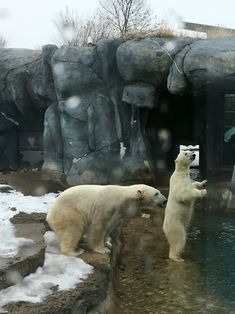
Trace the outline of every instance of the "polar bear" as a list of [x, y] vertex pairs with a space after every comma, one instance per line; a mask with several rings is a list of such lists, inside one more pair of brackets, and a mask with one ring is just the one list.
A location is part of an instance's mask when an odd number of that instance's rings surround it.
[[60, 240], [60, 249], [63, 254], [76, 256], [81, 254], [83, 250], [77, 248], [79, 241], [83, 235], [87, 236], [88, 245], [92, 251], [100, 253], [108, 253], [109, 250], [105, 246], [108, 237], [113, 230], [121, 224], [123, 220], [133, 217], [142, 212], [157, 212], [159, 206], [163, 206], [166, 202], [166, 198], [156, 189], [150, 186], [141, 184], [126, 186], [106, 185], [80, 185], [69, 188], [60, 194], [56, 200], [53, 207], [49, 212], [46, 219], [52, 230], [56, 233]]
[[178, 262], [183, 261], [181, 254], [185, 246], [186, 240], [186, 232], [191, 220], [193, 212], [194, 204], [197, 199], [202, 199], [207, 193], [206, 189], [202, 189], [207, 181], [205, 180], [201, 182], [192, 182], [190, 178], [189, 171], [190, 166], [196, 155], [192, 152], [188, 151], [184, 151], [179, 153], [175, 161], [175, 170], [170, 179], [170, 184], [168, 200], [166, 206], [163, 226], [163, 230], [170, 246], [169, 253], [169, 258], [174, 261]]

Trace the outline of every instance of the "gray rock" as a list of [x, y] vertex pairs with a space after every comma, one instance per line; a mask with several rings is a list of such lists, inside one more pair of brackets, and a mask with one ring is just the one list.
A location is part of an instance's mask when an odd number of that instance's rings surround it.
[[42, 169], [44, 169], [63, 172], [63, 159], [62, 138], [61, 134], [60, 115], [57, 102], [55, 102], [47, 109], [45, 113], [44, 124], [44, 161]]
[[120, 82], [121, 78], [117, 68], [116, 53], [117, 50], [119, 46], [123, 43], [122, 39], [117, 38], [115, 39], [105, 39], [98, 42], [96, 48], [97, 56], [100, 61], [102, 65], [101, 73], [102, 79], [108, 89], [115, 87], [116, 85], [121, 83]]
[[187, 45], [175, 56], [174, 61], [171, 66], [167, 80], [167, 87], [169, 91], [173, 94], [182, 95], [186, 93], [187, 92], [188, 84], [187, 79], [184, 72], [184, 60], [186, 55], [189, 51], [190, 49], [190, 45]]
[[13, 129], [8, 130], [5, 132], [1, 132], [0, 135], [0, 169], [3, 170], [17, 170], [19, 166], [19, 151], [18, 138], [18, 134], [17, 130], [13, 128]]
[[102, 80], [100, 78], [100, 72], [101, 70], [99, 64], [97, 64], [95, 48], [93, 47], [65, 47], [65, 46], [58, 49], [53, 56], [52, 61], [52, 66], [55, 86], [56, 88], [58, 100], [66, 100], [70, 97], [74, 96], [78, 96], [81, 92], [85, 91], [94, 90], [102, 84]]
[[[193, 43], [178, 55], [175, 60], [177, 67], [172, 64], [171, 72], [168, 78], [168, 85], [169, 91], [175, 94], [180, 94], [186, 90], [198, 94], [204, 94], [208, 88], [211, 88], [227, 90], [234, 87], [235, 79], [234, 69], [235, 65], [235, 37], [223, 37], [204, 40], [199, 40]], [[183, 72], [179, 74], [178, 68]]]
[[151, 109], [154, 107], [156, 90], [154, 86], [148, 84], [140, 83], [136, 84], [128, 85], [124, 87], [122, 100], [127, 103], [140, 107], [145, 107], [149, 109]]
[[[0, 192], [3, 193], [11, 193], [9, 192], [13, 190], [13, 187], [7, 184], [0, 184]], [[13, 210], [13, 209], [14, 208], [10, 209]]]
[[19, 167], [20, 160], [19, 149], [19, 132], [23, 130], [33, 130], [38, 131], [43, 130], [43, 116], [46, 109], [56, 98], [50, 63], [51, 54], [54, 54], [55, 46], [45, 46], [42, 52], [28, 49], [0, 49], [0, 65], [1, 69], [0, 80], [0, 145], [0, 170], [10, 169], [15, 170]]
[[[104, 39], [92, 47], [57, 47], [53, 45], [45, 45], [41, 51], [22, 49], [0, 49], [0, 56], [0, 170], [17, 169], [29, 156], [22, 152], [23, 158], [19, 154], [23, 138], [25, 144], [29, 130], [38, 134], [34, 138], [40, 139], [41, 133], [44, 129], [44, 161], [43, 168], [66, 173], [69, 184], [127, 182], [154, 177], [151, 162], [157, 156], [161, 155], [161, 147], [155, 135], [158, 126], [149, 126], [148, 118], [152, 113], [157, 114], [158, 100], [167, 90], [174, 95], [205, 94], [208, 89], [229, 90], [235, 85], [235, 37], [203, 40], [188, 38], [148, 38], [132, 40], [124, 42], [120, 39]], [[154, 150], [150, 139], [148, 127], [153, 129]], [[165, 114], [161, 112], [159, 118]]]
[[[131, 106], [125, 104], [122, 100], [123, 83], [116, 65], [116, 51], [121, 43], [120, 39], [103, 40], [94, 47], [77, 48], [73, 47], [63, 47], [55, 51], [51, 59], [52, 68], [58, 102], [46, 110], [45, 120], [44, 139], [45, 158], [43, 169], [64, 171], [67, 176], [67, 182], [71, 185], [86, 183], [101, 183], [105, 184], [120, 180], [125, 172], [125, 160], [120, 160], [120, 142], [139, 142], [134, 150], [128, 147], [128, 169], [131, 165], [129, 158], [135, 162], [145, 149], [143, 142], [138, 140], [138, 136], [134, 134], [138, 129], [132, 127], [131, 122], [134, 118], [132, 112]], [[140, 148], [141, 153], [137, 153]]]
[[117, 51], [117, 62], [119, 71], [123, 79], [127, 81], [138, 81], [150, 83], [158, 87], [166, 87], [166, 81], [170, 66], [172, 64], [174, 56], [185, 46], [193, 41], [193, 39], [187, 38], [173, 38], [169, 40], [169, 38], [144, 38], [146, 39], [128, 41], [120, 46]]
[[[19, 212], [19, 213], [13, 216], [10, 220], [14, 225], [35, 223], [38, 224], [40, 224], [39, 223], [44, 225], [46, 231], [51, 230], [46, 220], [46, 213], [38, 213], [34, 212], [29, 214], [24, 212]], [[12, 211], [12, 208], [11, 209]]]

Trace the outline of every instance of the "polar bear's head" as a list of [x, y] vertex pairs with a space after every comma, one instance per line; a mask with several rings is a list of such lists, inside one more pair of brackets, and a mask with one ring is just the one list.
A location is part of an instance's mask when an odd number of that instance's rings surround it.
[[138, 185], [136, 185], [136, 192], [137, 206], [139, 211], [142, 211], [148, 213], [153, 213], [158, 211], [159, 207], [163, 207], [166, 204], [167, 200], [164, 195], [162, 195], [160, 191], [150, 186], [142, 184]]
[[183, 151], [179, 153], [175, 161], [178, 169], [181, 168], [189, 168], [189, 167], [194, 160], [196, 156], [197, 155], [193, 152], [187, 151]]

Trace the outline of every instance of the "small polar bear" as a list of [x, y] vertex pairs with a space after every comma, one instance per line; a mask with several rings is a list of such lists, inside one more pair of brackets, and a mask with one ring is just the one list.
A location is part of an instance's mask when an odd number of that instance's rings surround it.
[[166, 198], [156, 189], [150, 186], [142, 184], [126, 186], [105, 185], [107, 186], [97, 185], [82, 185], [69, 188], [60, 194], [56, 200], [52, 208], [47, 215], [46, 219], [52, 230], [56, 233], [60, 240], [60, 249], [63, 254], [76, 256], [80, 255], [83, 251], [82, 249], [77, 249], [78, 244], [82, 236], [86, 235], [88, 244], [91, 250], [98, 253], [107, 253], [110, 251], [105, 246], [107, 240], [112, 231], [120, 225], [125, 220], [133, 217], [143, 212], [152, 213], [157, 212], [159, 206], [163, 206], [166, 202]]
[[206, 189], [202, 189], [207, 181], [205, 180], [201, 182], [192, 182], [189, 173], [190, 166], [196, 156], [193, 152], [183, 151], [177, 157], [175, 161], [175, 170], [170, 179], [170, 184], [168, 200], [166, 206], [163, 226], [163, 230], [170, 246], [169, 251], [169, 258], [174, 261], [178, 262], [183, 261], [181, 254], [185, 246], [186, 240], [186, 232], [191, 220], [194, 208], [194, 204], [197, 199], [202, 199], [207, 193]]

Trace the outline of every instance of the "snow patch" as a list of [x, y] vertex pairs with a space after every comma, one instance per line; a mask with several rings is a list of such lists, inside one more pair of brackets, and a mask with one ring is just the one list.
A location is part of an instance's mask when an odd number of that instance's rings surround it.
[[43, 301], [46, 297], [52, 293], [52, 288], [56, 287], [59, 291], [73, 289], [80, 282], [88, 277], [89, 274], [93, 271], [93, 267], [87, 264], [79, 258], [75, 257], [56, 254], [45, 253], [45, 261], [43, 267], [39, 267], [36, 272], [26, 277], [15, 285], [1, 291], [0, 292], [0, 311], [1, 313], [1, 308], [10, 302], [25, 301], [34, 303]]
[[[28, 302], [41, 302], [56, 289], [61, 290], [68, 290], [73, 288], [80, 282], [93, 272], [93, 267], [77, 257], [67, 256], [60, 254], [58, 238], [53, 231], [49, 231], [44, 234], [44, 239], [47, 246], [44, 265], [40, 267], [33, 273], [23, 279], [21, 278], [20, 274], [16, 273], [9, 274], [9, 276], [15, 284], [8, 288], [0, 291], [0, 313], [6, 313], [4, 306], [11, 302], [25, 301]], [[16, 237], [14, 225], [10, 222], [10, 218], [20, 212], [31, 213], [47, 213], [56, 199], [57, 194], [53, 193], [46, 194], [42, 196], [25, 196], [20, 192], [13, 190], [8, 193], [0, 192], [0, 258], [6, 258], [13, 257], [17, 254], [20, 247], [24, 245], [32, 245], [34, 240]]]

